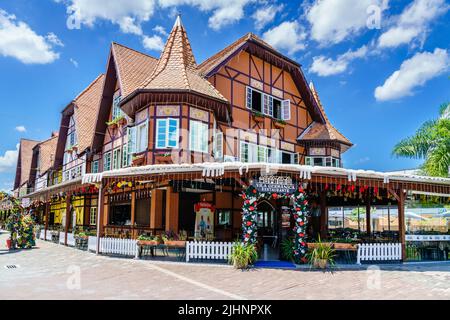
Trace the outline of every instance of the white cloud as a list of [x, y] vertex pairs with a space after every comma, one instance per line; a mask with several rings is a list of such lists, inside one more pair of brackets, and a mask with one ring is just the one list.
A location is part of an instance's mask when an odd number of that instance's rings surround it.
[[26, 126], [21, 125], [20, 126], [16, 126], [15, 129], [15, 130], [22, 133], [27, 131], [25, 127]]
[[158, 25], [154, 27], [153, 30], [154, 31], [158, 33], [163, 36], [168, 36], [168, 34], [164, 27], [163, 27], [159, 25]]
[[154, 36], [143, 36], [142, 41], [144, 47], [149, 50], [160, 51], [162, 51], [165, 45], [161, 37], [157, 35], [152, 35]]
[[52, 32], [49, 32], [46, 37], [47, 41], [51, 43], [56, 46], [64, 47], [64, 45], [62, 41], [57, 37], [57, 35]]
[[450, 66], [450, 59], [447, 50], [437, 48], [432, 52], [416, 53], [413, 57], [405, 61], [401, 64], [400, 69], [396, 71], [387, 79], [383, 85], [376, 88], [375, 91], [375, 98], [380, 101], [394, 100], [406, 96], [410, 96], [414, 94], [413, 90], [417, 87], [421, 87], [428, 81], [446, 72]]
[[379, 37], [378, 42], [379, 47], [396, 47], [405, 44], [409, 44], [415, 40], [422, 44], [426, 38], [428, 30], [428, 25], [435, 19], [449, 9], [449, 5], [445, 4], [445, 0], [415, 0], [403, 10], [403, 12], [395, 19], [396, 23]]
[[240, 20], [244, 17], [244, 6], [256, 0], [107, 0], [53, 0], [56, 2], [65, 4], [67, 8], [68, 17], [71, 24], [78, 28], [82, 25], [93, 27], [98, 20], [104, 20], [118, 25], [123, 32], [132, 34], [143, 35], [141, 23], [149, 21], [158, 7], [163, 9], [186, 5], [199, 8], [199, 10], [212, 13], [209, 19], [209, 25], [213, 30], [218, 30], [224, 26], [231, 24]]
[[78, 68], [79, 66], [79, 64], [75, 59], [71, 58], [68, 60], [73, 64], [75, 68]]
[[7, 172], [12, 171], [16, 167], [17, 161], [18, 156], [19, 144], [16, 145], [16, 150], [7, 150], [2, 157], [0, 154], [0, 172]]
[[350, 62], [356, 59], [365, 57], [368, 52], [367, 46], [363, 46], [355, 51], [350, 50], [343, 54], [338, 56], [335, 60], [326, 57], [322, 55], [313, 58], [313, 62], [309, 70], [311, 72], [324, 77], [339, 74], [345, 72], [348, 68]]
[[262, 7], [255, 11], [252, 17], [255, 21], [254, 21], [256, 30], [260, 30], [263, 29], [266, 25], [273, 21], [277, 13], [281, 11], [283, 9], [283, 5], [267, 5], [263, 7]]
[[208, 21], [209, 27], [215, 30], [218, 30], [225, 26], [232, 24], [240, 20], [244, 17], [244, 10], [245, 6], [255, 1], [256, 0], [158, 0], [161, 7], [165, 8], [177, 6], [188, 5], [195, 7], [204, 12], [213, 12]]
[[69, 16], [69, 20], [73, 21], [75, 26], [85, 25], [89, 27], [93, 27], [97, 20], [105, 20], [120, 26], [121, 32], [142, 35], [141, 23], [149, 20], [154, 13], [155, 5], [155, 0], [111, 0], [107, 1], [99, 0], [68, 0], [64, 1], [58, 0], [54, 1], [64, 3], [67, 7], [67, 12]]
[[293, 54], [305, 48], [306, 33], [297, 21], [285, 21], [279, 25], [267, 31], [263, 34], [263, 39], [270, 44], [278, 49], [283, 50], [287, 50], [289, 54]]
[[306, 18], [311, 25], [311, 38], [323, 45], [335, 44], [343, 41], [359, 33], [365, 28], [367, 28], [367, 23], [370, 16], [367, 11], [370, 6], [375, 5], [381, 9], [381, 12], [387, 9], [388, 0], [314, 0], [313, 4], [306, 8]]
[[55, 60], [59, 58], [59, 53], [55, 52], [52, 47], [54, 45], [57, 38], [52, 32], [46, 37], [36, 34], [26, 23], [17, 20], [16, 16], [10, 15], [5, 11], [0, 9], [0, 56], [12, 57], [26, 64], [45, 64], [54, 62]]

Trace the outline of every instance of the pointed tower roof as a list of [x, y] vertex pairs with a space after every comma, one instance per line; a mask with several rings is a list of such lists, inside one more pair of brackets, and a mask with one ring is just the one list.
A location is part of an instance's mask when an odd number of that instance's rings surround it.
[[312, 93], [322, 113], [326, 123], [312, 122], [311, 124], [298, 138], [299, 141], [322, 140], [333, 140], [342, 143], [343, 147], [343, 152], [353, 145], [349, 139], [348, 139], [335, 128], [330, 122], [325, 112], [314, 84], [310, 82], [309, 86]]
[[142, 88], [147, 90], [188, 91], [192, 91], [224, 102], [228, 102], [211, 83], [205, 78], [201, 76], [190, 45], [186, 32], [179, 15], [176, 20], [157, 65], [150, 76], [144, 83]]

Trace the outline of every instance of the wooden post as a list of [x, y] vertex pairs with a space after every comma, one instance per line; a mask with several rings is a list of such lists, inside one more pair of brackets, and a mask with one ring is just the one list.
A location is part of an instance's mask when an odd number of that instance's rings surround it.
[[405, 231], [405, 193], [402, 186], [401, 186], [399, 191], [398, 208], [398, 212], [399, 234], [399, 239], [401, 243], [402, 249], [402, 260], [405, 261], [406, 259], [406, 252]]
[[45, 207], [45, 214], [44, 212], [45, 218], [45, 223], [44, 236], [44, 240], [48, 239], [47, 238], [47, 233], [49, 221], [49, 211], [51, 203], [50, 202], [46, 202]]
[[371, 209], [371, 196], [368, 194], [366, 198], [366, 231], [369, 237], [370, 236], [371, 238], [371, 221], [370, 217]]
[[153, 189], [152, 192], [151, 199], [150, 228], [153, 229], [158, 229], [162, 227], [162, 210], [163, 204], [162, 206], [163, 192], [165, 191], [158, 189]]
[[327, 223], [328, 219], [327, 215], [328, 215], [327, 209], [326, 196], [326, 192], [325, 190], [321, 192], [320, 197], [320, 208], [321, 212], [320, 223], [320, 235], [321, 239], [325, 239], [327, 232], [328, 227]]
[[171, 231], [178, 232], [178, 220], [179, 200], [178, 193], [173, 192], [173, 187], [168, 187], [167, 189], [166, 200], [166, 231]]
[[70, 193], [68, 193], [66, 197], [66, 213], [65, 218], [66, 222], [65, 227], [65, 234], [64, 245], [68, 246], [67, 245], [67, 236], [69, 228], [71, 209], [70, 211], [71, 205], [71, 198], [72, 194]]
[[99, 189], [98, 197], [97, 206], [98, 204], [97, 213], [97, 217], [96, 221], [97, 225], [97, 235], [96, 252], [97, 256], [100, 252], [100, 238], [102, 235], [103, 214], [104, 202], [104, 193], [103, 184], [102, 182], [99, 186], [98, 191]]
[[135, 224], [136, 206], [136, 191], [132, 191], [131, 194], [131, 237], [134, 238], [138, 237], [137, 236], [135, 237]]

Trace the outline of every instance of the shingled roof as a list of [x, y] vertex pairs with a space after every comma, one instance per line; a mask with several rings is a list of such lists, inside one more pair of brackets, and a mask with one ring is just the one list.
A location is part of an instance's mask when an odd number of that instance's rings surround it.
[[117, 43], [113, 42], [111, 48], [112, 54], [116, 64], [117, 74], [121, 89], [121, 95], [125, 97], [141, 86], [151, 75], [158, 62], [158, 59], [122, 45]]
[[311, 124], [298, 138], [299, 141], [322, 140], [333, 140], [339, 142], [343, 144], [343, 152], [353, 145], [350, 141], [331, 124], [325, 112], [316, 89], [315, 88], [313, 83], [311, 82], [309, 86], [317, 103], [318, 104], [325, 119], [325, 123], [320, 123], [313, 121]]
[[195, 92], [224, 102], [228, 102], [216, 88], [205, 78], [201, 75], [195, 60], [184, 26], [182, 25], [180, 16], [178, 16], [176, 21], [166, 43], [160, 58], [154, 70], [148, 79], [142, 84], [142, 89], [148, 90], [183, 91]]
[[75, 106], [74, 111], [76, 130], [78, 141], [78, 149], [81, 153], [91, 146], [94, 134], [97, 116], [100, 104], [100, 100], [102, 95], [104, 80], [104, 75], [101, 74], [83, 91], [77, 96], [73, 102], [74, 106]]
[[38, 169], [41, 176], [47, 172], [47, 171], [53, 167], [55, 159], [55, 156], [58, 139], [58, 133], [54, 133], [50, 138], [42, 142], [35, 146], [35, 148], [39, 148], [39, 167]]
[[33, 153], [33, 148], [40, 142], [33, 140], [25, 139], [21, 139], [20, 141], [18, 158], [17, 162], [14, 189], [17, 189], [29, 180], [30, 173]]

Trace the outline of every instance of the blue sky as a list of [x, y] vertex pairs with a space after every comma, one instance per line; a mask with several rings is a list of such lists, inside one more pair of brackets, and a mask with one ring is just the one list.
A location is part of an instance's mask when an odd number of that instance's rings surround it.
[[255, 33], [301, 64], [308, 80], [314, 81], [328, 115], [334, 125], [356, 145], [344, 155], [345, 167], [387, 171], [417, 167], [421, 161], [393, 158], [390, 151], [396, 142], [414, 132], [422, 122], [436, 117], [440, 103], [450, 100], [449, 55], [450, 14], [448, 0], [337, 0], [281, 1], [251, 0], [87, 0], [0, 0], [0, 115], [4, 122], [0, 130], [0, 189], [11, 189], [17, 156], [16, 145], [21, 137], [40, 140], [48, 138], [52, 130], [58, 130], [61, 110], [100, 73], [105, 71], [110, 42], [115, 41], [157, 57], [175, 20], [176, 13], [180, 11], [198, 63], [250, 31]]

